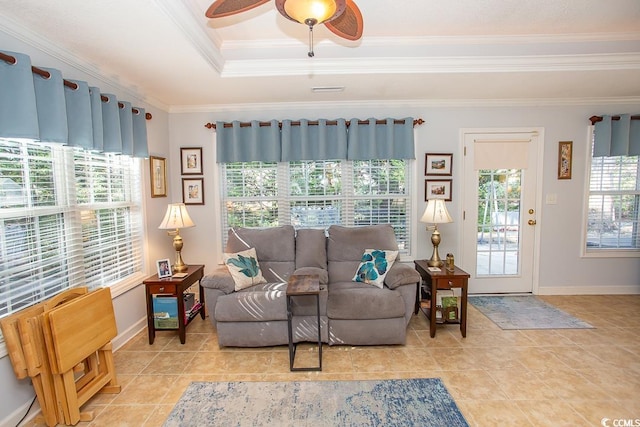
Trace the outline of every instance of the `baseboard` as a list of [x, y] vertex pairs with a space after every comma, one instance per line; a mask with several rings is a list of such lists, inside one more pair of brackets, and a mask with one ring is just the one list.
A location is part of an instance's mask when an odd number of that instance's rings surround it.
[[537, 294], [540, 295], [636, 295], [640, 294], [640, 285], [634, 286], [575, 286], [553, 287], [539, 287]]
[[144, 317], [135, 323], [125, 331], [115, 337], [112, 342], [114, 352], [125, 344], [131, 339], [147, 327], [147, 319], [148, 318]]
[[[29, 406], [31, 405], [31, 400], [22, 405], [12, 412], [9, 416], [2, 420], [0, 420], [0, 427], [13, 427], [17, 426], [21, 419], [24, 417], [20, 426], [25, 425], [29, 425], [41, 411], [37, 400], [33, 404], [30, 410], [29, 410]], [[26, 417], [25, 415], [28, 409], [29, 411]]]

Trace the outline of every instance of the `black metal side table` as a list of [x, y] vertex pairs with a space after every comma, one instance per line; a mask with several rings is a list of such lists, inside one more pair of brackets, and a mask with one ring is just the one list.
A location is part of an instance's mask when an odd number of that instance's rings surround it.
[[[320, 308], [320, 298], [319, 275], [293, 275], [289, 278], [286, 292], [287, 304], [288, 338], [290, 367], [290, 371], [322, 371], [322, 350], [321, 331]], [[318, 345], [318, 367], [306, 367], [294, 368], [294, 363], [297, 345], [293, 341], [292, 314], [292, 298], [298, 296], [304, 296], [307, 295], [314, 295], [316, 299], [317, 319]]]

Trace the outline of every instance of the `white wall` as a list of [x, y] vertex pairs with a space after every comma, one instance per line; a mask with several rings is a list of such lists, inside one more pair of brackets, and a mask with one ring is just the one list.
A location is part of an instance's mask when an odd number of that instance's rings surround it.
[[[213, 111], [209, 113], [172, 113], [170, 119], [170, 150], [172, 156], [179, 156], [180, 147], [203, 146], [205, 190], [205, 206], [188, 206], [197, 226], [182, 233], [186, 243], [183, 254], [188, 262], [206, 264], [206, 271], [211, 271], [221, 258], [220, 237], [220, 205], [215, 203], [219, 186], [214, 160], [215, 152], [215, 131], [204, 128], [206, 122], [241, 120], [344, 118], [392, 117], [401, 118], [408, 116], [425, 119], [426, 123], [416, 127], [416, 164], [413, 188], [416, 212], [422, 212], [424, 206], [424, 152], [453, 152], [453, 201], [448, 205], [456, 223], [441, 225], [441, 232], [446, 235], [440, 248], [440, 253], [462, 254], [457, 246], [460, 239], [462, 163], [460, 128], [475, 128], [540, 127], [544, 129], [543, 183], [539, 196], [543, 199], [548, 194], [557, 194], [557, 205], [542, 204], [542, 211], [537, 215], [540, 229], [540, 268], [537, 273], [539, 294], [565, 294], [640, 293], [640, 258], [584, 258], [580, 257], [586, 159], [589, 154], [588, 129], [588, 118], [594, 115], [628, 113], [639, 113], [640, 104], [629, 105], [499, 106], [446, 106], [372, 106], [365, 104], [354, 106], [316, 106], [312, 105], [284, 108], [276, 106], [254, 107], [245, 111]], [[574, 141], [572, 180], [557, 180], [558, 141]], [[421, 223], [413, 224], [417, 232], [417, 258], [429, 258], [432, 249], [428, 234]], [[170, 174], [173, 187], [180, 184], [180, 165], [174, 162]]]

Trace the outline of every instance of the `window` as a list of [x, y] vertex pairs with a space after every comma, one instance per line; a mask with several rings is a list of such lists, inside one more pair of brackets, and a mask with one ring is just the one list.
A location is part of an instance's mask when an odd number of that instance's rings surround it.
[[604, 253], [608, 251], [638, 251], [640, 247], [640, 236], [638, 231], [640, 206], [640, 160], [638, 156], [609, 156], [599, 157], [591, 156], [590, 170], [586, 246], [586, 253]]
[[140, 163], [138, 159], [112, 154], [98, 154], [62, 146], [0, 139], [0, 318], [48, 298], [70, 287], [85, 286], [92, 288], [119, 284], [142, 273], [142, 212]]
[[351, 225], [364, 225], [389, 223], [393, 225], [400, 250], [405, 254], [410, 254], [410, 223], [411, 201], [409, 185], [410, 162], [405, 160], [374, 160], [366, 161], [324, 160], [275, 163], [252, 162], [223, 164], [221, 170], [223, 187], [222, 192], [223, 212], [223, 234], [226, 238], [228, 229], [235, 226], [250, 227], [267, 227], [289, 224], [297, 227], [327, 227], [332, 224]]

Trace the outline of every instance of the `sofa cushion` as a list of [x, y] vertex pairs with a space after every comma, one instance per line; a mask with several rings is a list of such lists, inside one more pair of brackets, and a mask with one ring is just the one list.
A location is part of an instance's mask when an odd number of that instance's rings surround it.
[[257, 322], [262, 321], [287, 320], [286, 299], [286, 283], [269, 283], [259, 285], [226, 295], [220, 296], [217, 301], [214, 315], [217, 322]]
[[412, 265], [396, 262], [389, 270], [384, 280], [386, 285], [391, 289], [395, 289], [401, 285], [416, 284], [421, 281], [421, 276]]
[[223, 260], [233, 278], [235, 285], [235, 290], [238, 291], [255, 285], [261, 283], [267, 283], [261, 272], [258, 260], [257, 260], [255, 248], [251, 248], [246, 250], [235, 253], [223, 253]]
[[325, 229], [298, 229], [296, 233], [296, 246], [295, 253], [296, 269], [307, 267], [315, 267], [323, 269], [327, 269], [326, 240]]
[[358, 267], [365, 249], [370, 248], [397, 251], [398, 247], [393, 229], [390, 224], [383, 224], [381, 225], [376, 225], [357, 227], [348, 227], [333, 225], [328, 228], [327, 233], [327, 254], [329, 278], [330, 287], [335, 282], [350, 281]]
[[360, 264], [352, 280], [358, 282], [362, 282], [381, 288], [383, 287], [385, 277], [392, 266], [398, 254], [398, 251], [371, 249], [367, 249], [362, 256]]
[[268, 282], [286, 282], [289, 276], [295, 269], [295, 229], [289, 225], [284, 226], [264, 228], [251, 228], [235, 227], [230, 229], [228, 233], [228, 238], [225, 252], [231, 253], [238, 252], [254, 247], [263, 275]]
[[398, 292], [387, 288], [379, 289], [363, 283], [350, 281], [333, 283], [329, 284], [329, 294], [327, 306], [327, 316], [331, 319], [377, 319], [405, 317], [405, 305], [402, 295]]

